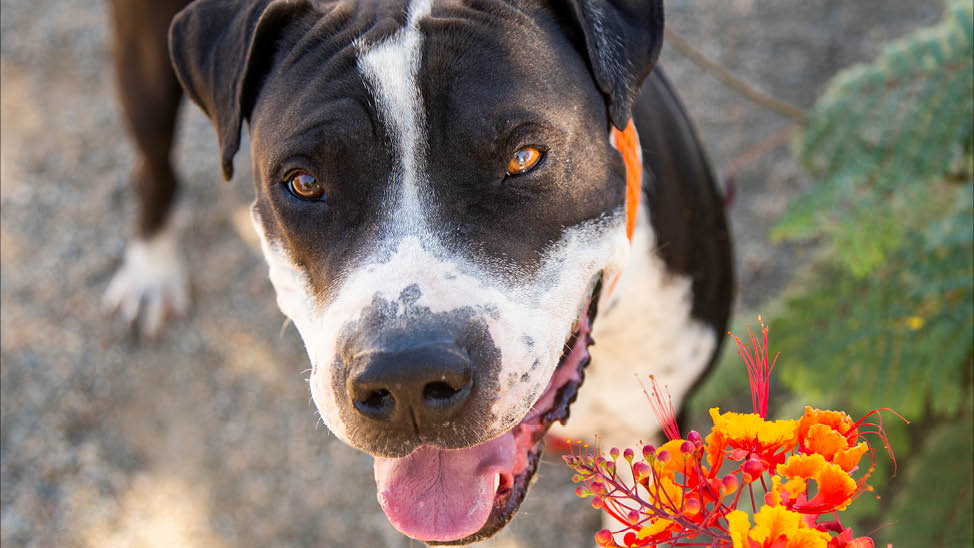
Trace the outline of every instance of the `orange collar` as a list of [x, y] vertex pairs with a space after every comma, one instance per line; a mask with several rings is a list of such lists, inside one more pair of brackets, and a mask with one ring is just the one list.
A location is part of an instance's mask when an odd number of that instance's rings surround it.
[[[610, 142], [621, 154], [626, 171], [625, 218], [626, 235], [630, 243], [632, 242], [640, 202], [643, 172], [642, 155], [638, 135], [631, 118], [625, 129], [621, 131], [613, 126], [610, 135]], [[619, 271], [610, 282], [606, 296], [613, 292], [621, 276]]]
[[626, 193], [625, 197], [626, 231], [628, 239], [632, 241], [641, 194], [643, 167], [638, 135], [631, 118], [625, 129], [621, 131], [612, 126], [610, 142], [620, 153], [624, 162], [626, 174]]

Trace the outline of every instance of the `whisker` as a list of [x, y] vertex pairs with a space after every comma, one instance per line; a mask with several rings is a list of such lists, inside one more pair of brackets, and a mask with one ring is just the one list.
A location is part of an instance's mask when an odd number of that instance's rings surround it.
[[283, 338], [287, 328], [292, 322], [290, 317], [286, 317], [282, 324], [282, 325], [279, 332], [279, 339]]

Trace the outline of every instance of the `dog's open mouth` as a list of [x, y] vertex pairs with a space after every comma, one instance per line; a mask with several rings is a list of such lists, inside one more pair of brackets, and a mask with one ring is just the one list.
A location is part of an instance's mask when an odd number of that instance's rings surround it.
[[466, 544], [490, 537], [511, 519], [522, 501], [539, 462], [544, 445], [543, 438], [551, 424], [559, 420], [565, 423], [584, 377], [583, 369], [589, 361], [588, 347], [593, 341], [590, 335], [601, 287], [598, 283], [584, 312], [573, 328], [560, 361], [545, 390], [522, 421], [505, 434], [479, 445], [459, 450], [445, 450], [423, 445], [405, 458], [375, 458], [374, 469], [379, 501], [391, 524], [404, 534], [431, 544]]

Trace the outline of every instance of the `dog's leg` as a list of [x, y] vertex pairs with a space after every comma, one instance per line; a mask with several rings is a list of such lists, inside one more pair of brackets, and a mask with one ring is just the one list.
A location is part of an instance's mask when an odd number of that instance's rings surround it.
[[143, 334], [154, 335], [159, 331], [166, 316], [184, 314], [188, 307], [189, 297], [187, 274], [178, 247], [170, 212], [177, 188], [177, 179], [170, 161], [170, 152], [182, 91], [170, 65], [167, 43], [168, 27], [173, 15], [187, 2], [183, 0], [113, 0], [114, 61], [120, 101], [137, 151], [137, 161], [133, 174], [138, 206], [134, 236], [127, 247], [123, 263], [109, 285], [105, 295], [106, 305], [119, 311], [125, 320], [136, 323]]

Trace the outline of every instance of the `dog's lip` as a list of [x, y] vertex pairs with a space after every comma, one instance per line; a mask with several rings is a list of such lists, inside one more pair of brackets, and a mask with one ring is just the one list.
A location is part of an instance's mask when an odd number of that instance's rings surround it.
[[553, 389], [554, 395], [552, 406], [539, 412], [533, 410], [511, 430], [518, 437], [518, 431], [530, 421], [540, 419], [539, 427], [534, 428], [528, 434], [531, 443], [526, 450], [524, 467], [512, 477], [505, 478], [502, 473], [496, 481], [500, 490], [496, 490], [493, 507], [483, 526], [477, 531], [460, 539], [445, 541], [425, 541], [430, 545], [463, 545], [484, 540], [492, 536], [510, 521], [526, 495], [530, 483], [537, 469], [544, 446], [544, 435], [555, 421], [567, 422], [570, 405], [576, 400], [578, 390], [584, 380], [584, 369], [591, 360], [586, 348], [594, 343], [590, 333], [597, 311], [598, 298], [601, 293], [601, 276], [594, 288], [589, 304], [579, 321], [573, 327], [573, 331], [566, 344], [566, 350], [553, 377], [553, 381], [571, 356], [577, 352], [582, 354], [576, 365], [578, 377], [556, 386], [552, 382], [539, 402]]

